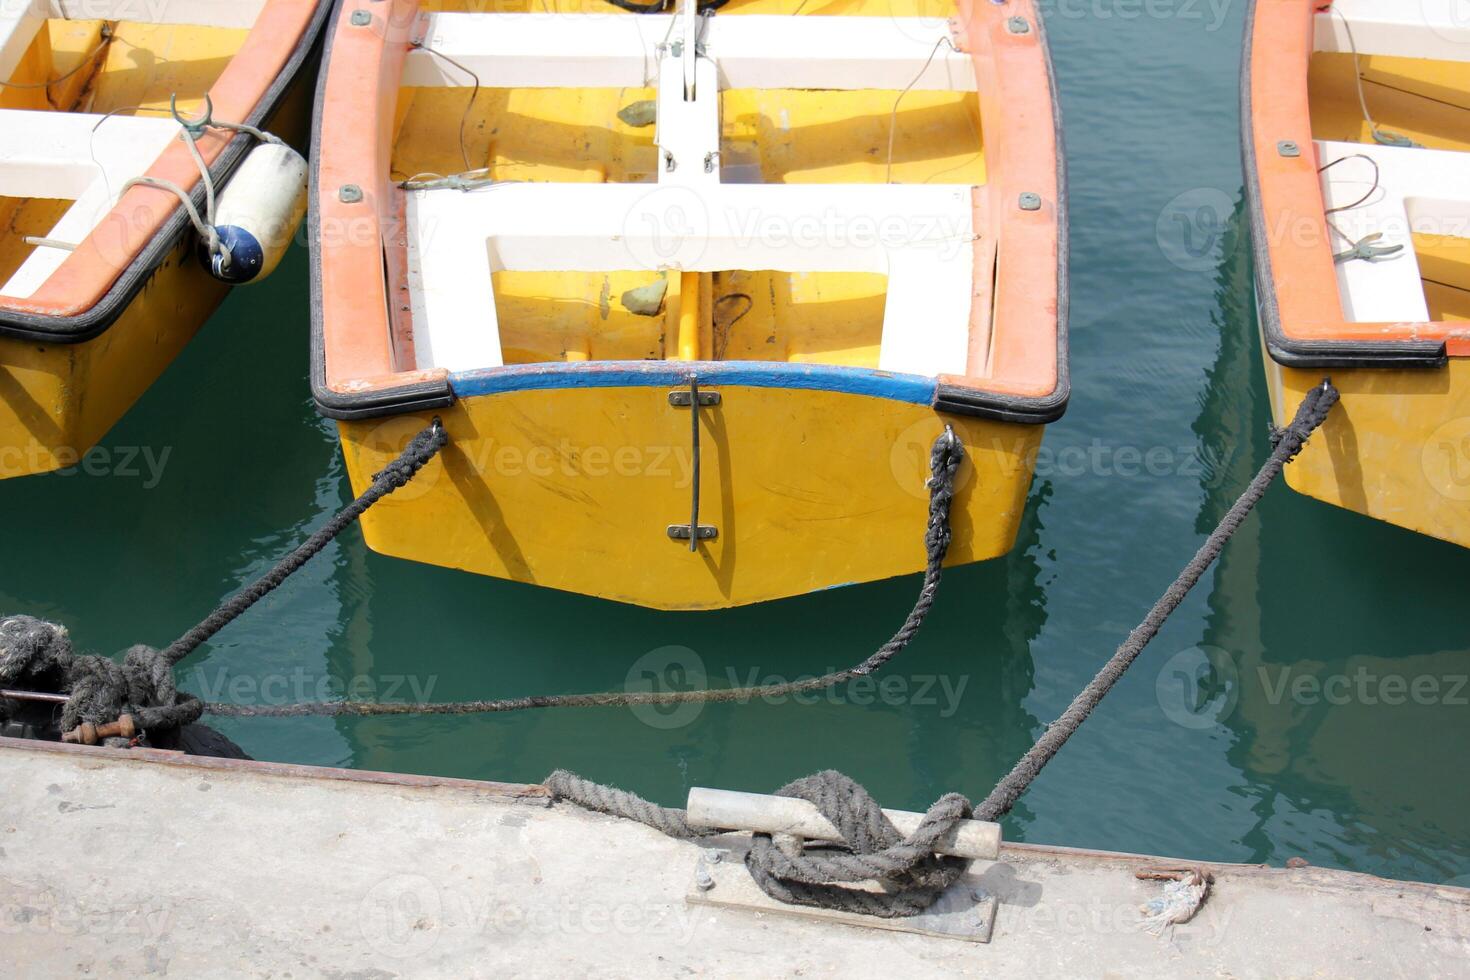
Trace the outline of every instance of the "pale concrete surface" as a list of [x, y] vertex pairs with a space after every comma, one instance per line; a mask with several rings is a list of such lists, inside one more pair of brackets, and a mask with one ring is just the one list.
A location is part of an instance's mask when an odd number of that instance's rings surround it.
[[161, 753], [44, 747], [0, 738], [0, 943], [6, 976], [121, 975], [320, 977], [342, 978], [520, 976], [1000, 976], [1465, 977], [1470, 971], [1470, 892], [1329, 871], [1217, 866], [1214, 893], [1195, 920], [1160, 938], [1141, 930], [1139, 906], [1161, 887], [1132, 876], [1158, 859], [1008, 845], [997, 862], [975, 866], [999, 902], [993, 941], [986, 945], [686, 904], [699, 846], [670, 840], [642, 826], [547, 804], [535, 789], [399, 777], [372, 777], [298, 767], [196, 761]]

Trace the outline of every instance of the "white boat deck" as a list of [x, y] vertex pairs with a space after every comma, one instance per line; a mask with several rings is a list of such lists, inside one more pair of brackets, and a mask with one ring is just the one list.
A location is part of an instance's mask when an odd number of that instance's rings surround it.
[[498, 367], [503, 363], [492, 276], [499, 271], [872, 272], [888, 277], [878, 368], [923, 376], [966, 373], [974, 302], [975, 240], [980, 229], [969, 185], [779, 185], [722, 183], [720, 91], [732, 88], [861, 89], [975, 91], [976, 75], [970, 55], [957, 50], [945, 20], [905, 17], [699, 16], [690, 2], [675, 15], [432, 13], [423, 21], [423, 45], [407, 57], [401, 84], [437, 87], [657, 87], [658, 184], [498, 184], [467, 191], [448, 187], [406, 191], [408, 282], [417, 366], [460, 371]]
[[[1316, 141], [1318, 165], [1329, 166], [1320, 176], [1327, 209], [1358, 205], [1326, 216], [1342, 234], [1328, 233], [1333, 254], [1344, 252], [1369, 235], [1379, 235], [1369, 243], [1380, 248], [1402, 247], [1399, 252], [1369, 261], [1359, 258], [1337, 262], [1336, 270], [1344, 312], [1348, 321], [1376, 323], [1427, 322], [1429, 315], [1411, 234], [1416, 233], [1470, 238], [1470, 154], [1448, 150], [1351, 142]], [[1463, 0], [1422, 0], [1411, 5], [1383, 0], [1337, 0], [1330, 9], [1318, 13], [1314, 19], [1316, 51], [1343, 53], [1356, 51], [1361, 60], [1376, 55], [1470, 62], [1470, 18], [1465, 17]], [[1293, 229], [1273, 229], [1272, 234], [1293, 234]]]
[[[1336, 269], [1345, 314], [1349, 320], [1359, 322], [1425, 322], [1429, 315], [1412, 237], [1414, 232], [1470, 238], [1470, 154], [1443, 150], [1317, 140], [1318, 157], [1322, 165], [1341, 160], [1321, 175], [1326, 208], [1346, 208], [1327, 217], [1342, 234], [1330, 236], [1333, 253], [1348, 250], [1353, 242], [1378, 234], [1369, 244], [1383, 248], [1402, 246], [1399, 252], [1371, 261], [1359, 259], [1337, 262]], [[1348, 208], [1367, 195], [1360, 205]]]
[[9, 975], [342, 976], [892, 976], [1457, 977], [1470, 961], [1470, 891], [1333, 871], [1214, 865], [1214, 891], [1194, 920], [1161, 937], [1140, 929], [1139, 905], [1160, 892], [1133, 874], [1160, 859], [1008, 844], [997, 862], [976, 864], [981, 887], [999, 900], [991, 942], [983, 944], [687, 903], [698, 855], [730, 845], [731, 837], [697, 844], [675, 841], [637, 824], [549, 804], [539, 788], [198, 759], [144, 750], [130, 753], [0, 740], [0, 924]]

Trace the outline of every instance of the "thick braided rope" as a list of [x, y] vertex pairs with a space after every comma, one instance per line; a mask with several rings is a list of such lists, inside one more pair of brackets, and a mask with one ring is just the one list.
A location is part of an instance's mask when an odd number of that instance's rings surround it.
[[1183, 601], [1287, 464], [1301, 451], [1308, 437], [1320, 427], [1339, 398], [1339, 391], [1326, 379], [1307, 393], [1289, 426], [1272, 434], [1276, 444], [1267, 460], [1187, 565], [1154, 604], [1145, 617], [1057, 720], [1050, 724], [1040, 738], [976, 808], [977, 818], [993, 822], [1009, 812], [1019, 797], [1089, 715], [1157, 633], [1167, 618]]
[[198, 720], [204, 704], [192, 695], [177, 691], [171, 670], [154, 648], [138, 645], [129, 650], [121, 663], [102, 656], [76, 654], [65, 628], [28, 616], [13, 616], [0, 620], [0, 687], [70, 694], [58, 718], [62, 731], [71, 730], [83, 722], [103, 724], [131, 712], [140, 729], [177, 728]]
[[23, 615], [0, 620], [0, 683], [11, 688], [69, 694], [58, 719], [62, 730], [71, 730], [83, 721], [101, 725], [115, 720], [123, 713], [131, 713], [141, 729], [178, 728], [198, 720], [205, 704], [193, 695], [177, 690], [172, 667], [280, 584], [383, 497], [406, 484], [448, 441], [438, 421], [418, 433], [395, 460], [373, 477], [370, 487], [261, 578], [214, 610], [207, 618], [162, 651], [142, 644], [129, 648], [121, 664], [103, 656], [75, 654], [66, 628]]
[[[838, 771], [828, 770], [794, 781], [775, 794], [810, 801], [839, 830], [845, 849], [824, 846], [789, 855], [766, 834], [755, 834], [745, 863], [755, 882], [767, 895], [782, 902], [884, 917], [914, 916], [926, 909], [969, 868], [969, 860], [934, 855], [935, 842], [973, 812], [969, 801], [959, 794], [947, 794], [933, 804], [911, 836], [903, 838], [864, 788]], [[842, 883], [881, 882], [886, 890], [879, 892], [843, 887]]]
[[407, 484], [426, 463], [430, 461], [447, 442], [447, 437], [438, 420], [416, 434], [401, 454], [373, 478], [369, 487], [269, 571], [236, 595], [222, 603], [201, 622], [163, 650], [162, 656], [169, 665], [176, 665], [199, 646], [280, 585], [382, 498]]
[[[754, 834], [745, 862], [754, 882], [769, 896], [781, 902], [883, 917], [912, 916], [925, 910], [968, 868], [969, 860], [934, 856], [935, 843], [972, 812], [970, 802], [958, 794], [948, 794], [933, 804], [911, 836], [903, 838], [864, 788], [841, 773], [830, 769], [789, 783], [776, 794], [810, 801], [838, 830], [844, 845], [824, 845], [793, 855], [785, 853], [767, 834]], [[543, 781], [553, 797], [598, 812], [634, 820], [679, 839], [689, 839], [718, 833], [691, 829], [684, 810], [659, 806], [619, 788], [592, 782], [565, 770], [556, 770]], [[882, 892], [843, 887], [843, 883], [879, 882], [885, 886]]]
[[206, 710], [215, 715], [256, 717], [311, 716], [371, 716], [417, 714], [459, 715], [548, 708], [747, 702], [829, 687], [878, 670], [909, 645], [922, 626], [934, 602], [943, 572], [943, 563], [951, 541], [950, 516], [956, 474], [964, 456], [963, 446], [948, 426], [931, 447], [929, 488], [930, 498], [925, 534], [926, 570], [918, 598], [899, 630], [872, 655], [850, 668], [811, 678], [762, 686], [683, 691], [609, 692], [532, 696], [444, 703], [347, 701], [301, 703], [285, 705], [240, 705], [209, 703]]
[[542, 782], [555, 799], [571, 801], [584, 808], [614, 816], [635, 820], [676, 839], [689, 839], [704, 835], [689, 828], [684, 810], [659, 806], [636, 795], [612, 786], [595, 783], [566, 770], [555, 770]]

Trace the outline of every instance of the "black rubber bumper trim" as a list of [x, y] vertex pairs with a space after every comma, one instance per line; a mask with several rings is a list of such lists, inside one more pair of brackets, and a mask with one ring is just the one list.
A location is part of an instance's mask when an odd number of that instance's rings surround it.
[[1448, 361], [1444, 343], [1435, 341], [1387, 341], [1383, 342], [1300, 340], [1289, 339], [1282, 327], [1272, 271], [1266, 222], [1261, 198], [1259, 172], [1255, 153], [1251, 90], [1251, 63], [1257, 0], [1250, 0], [1246, 16], [1242, 58], [1240, 100], [1242, 161], [1250, 222], [1258, 311], [1266, 348], [1271, 358], [1282, 366], [1313, 369], [1374, 368], [1440, 368]]
[[[1052, 393], [1041, 397], [1014, 397], [960, 385], [938, 384], [934, 406], [938, 412], [1026, 424], [1045, 424], [1059, 419], [1065, 412], [1070, 394], [1068, 318], [1070, 301], [1069, 288], [1068, 197], [1067, 174], [1057, 83], [1044, 26], [1039, 10], [1037, 17], [1038, 40], [1047, 71], [1054, 124], [1057, 155], [1058, 294], [1057, 309], [1057, 383]], [[319, 413], [331, 419], [348, 420], [387, 416], [444, 407], [456, 399], [448, 379], [350, 394], [330, 390], [326, 384], [319, 245], [318, 170], [321, 111], [326, 81], [329, 74], [333, 33], [329, 28], [318, 87], [312, 143], [308, 222], [311, 233], [311, 279], [312, 295], [311, 380], [313, 395]]]
[[[193, 229], [181, 203], [160, 230], [92, 308], [75, 316], [59, 317], [0, 310], [0, 336], [57, 344], [79, 344], [99, 336], [117, 321], [163, 262]], [[263, 128], [280, 106], [299, 73], [316, 54], [330, 10], [329, 5], [322, 3], [288, 61], [245, 122], [258, 128]], [[209, 169], [217, 186], [222, 186], [243, 160], [255, 141], [248, 134], [240, 134], [233, 138]], [[203, 211], [205, 192], [201, 183], [192, 194], [196, 207]]]

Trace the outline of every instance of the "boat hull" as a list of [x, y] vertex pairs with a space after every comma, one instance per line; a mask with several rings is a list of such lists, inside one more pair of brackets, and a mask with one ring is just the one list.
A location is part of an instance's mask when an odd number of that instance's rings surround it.
[[[1464, 547], [1470, 547], [1470, 392], [1470, 362], [1455, 358], [1438, 371], [1359, 368], [1329, 371], [1332, 383], [1341, 393], [1341, 401], [1299, 457], [1284, 470], [1288, 486], [1304, 495]], [[1323, 370], [1288, 368], [1266, 357], [1266, 375], [1276, 425], [1286, 425], [1307, 391], [1322, 382]]]
[[[1465, 83], [1463, 59], [1445, 63], [1433, 25], [1389, 6], [1329, 8], [1302, 0], [1254, 0], [1247, 17], [1241, 91], [1245, 188], [1253, 235], [1257, 309], [1264, 366], [1275, 422], [1285, 426], [1306, 392], [1329, 376], [1342, 400], [1285, 474], [1289, 486], [1307, 496], [1461, 546], [1470, 546], [1470, 350], [1465, 327], [1465, 236], [1448, 211], [1436, 214], [1434, 187], [1392, 183], [1399, 172], [1370, 160], [1386, 194], [1328, 208], [1326, 170], [1355, 156], [1386, 151], [1374, 141], [1358, 85], [1369, 84], [1377, 121], [1384, 129], [1411, 131], [1425, 146], [1386, 148], [1399, 155], [1464, 150], [1464, 111], [1452, 112], [1439, 86]], [[1366, 222], [1380, 233], [1362, 240], [1370, 243], [1407, 225], [1415, 233], [1394, 244], [1418, 264], [1412, 289], [1390, 280], [1375, 281], [1372, 290], [1349, 274], [1363, 272], [1363, 259], [1345, 257], [1346, 228], [1360, 205], [1376, 206], [1389, 191], [1402, 197], [1424, 196], [1423, 226], [1396, 222], [1377, 212]], [[1404, 17], [1395, 34], [1371, 18], [1359, 23], [1355, 42], [1346, 33], [1347, 18], [1366, 13], [1383, 18]], [[1433, 168], [1411, 170], [1400, 156], [1403, 173], [1435, 175]], [[1360, 50], [1367, 81], [1356, 81]], [[1401, 91], [1381, 84], [1388, 73]], [[1388, 296], [1401, 305], [1374, 305]], [[1431, 225], [1445, 234], [1426, 235]], [[1359, 196], [1350, 183], [1347, 198]]]
[[[930, 447], [950, 422], [969, 451], [954, 505], [950, 565], [1005, 555], [1015, 539], [1044, 426], [1062, 415], [1068, 398], [1066, 186], [1055, 93], [1041, 15], [1028, 0], [998, 6], [972, 0], [860, 4], [814, 22], [758, 0], [722, 7], [712, 28], [727, 40], [714, 59], [775, 58], [761, 75], [720, 75], [703, 52], [692, 64], [727, 80], [707, 119], [724, 150], [705, 152], [703, 176], [656, 163], [655, 130], [628, 122], [614, 106], [634, 107], [672, 75], [617, 75], [592, 43], [588, 71], [558, 79], [518, 74], [525, 55], [500, 49], [508, 32], [527, 31], [528, 45], [549, 44], [534, 3], [485, 12], [477, 4], [345, 1], [328, 41], [313, 158], [313, 392], [320, 412], [338, 421], [348, 471], [357, 493], [437, 414], [449, 443], [417, 478], [363, 515], [365, 542], [377, 553], [663, 610], [736, 607], [924, 569]], [[824, 68], [766, 50], [748, 17], [779, 15], [796, 31], [825, 30], [888, 56], [907, 45], [915, 61], [899, 77]], [[874, 265], [852, 261], [844, 232], [798, 240], [833, 215], [862, 226], [870, 204], [912, 231], [873, 242]], [[483, 105], [413, 40], [431, 34], [509, 86]], [[566, 19], [553, 47], [606, 26], [658, 42], [658, 27], [592, 4]], [[689, 407], [670, 404], [696, 377], [699, 390], [721, 398], [700, 411], [699, 517], [693, 520], [694, 456]], [[943, 51], [948, 79], [900, 126], [893, 109]], [[697, 254], [660, 251], [690, 213], [715, 216]], [[464, 165], [492, 183], [469, 191], [419, 184]], [[934, 239], [908, 266], [904, 244], [951, 226], [924, 217], [943, 213], [968, 230]], [[629, 307], [626, 297], [667, 276], [662, 311]], [[917, 201], [917, 191], [948, 194], [943, 205]], [[658, 215], [647, 210], [669, 194], [684, 195]], [[917, 280], [942, 265], [954, 278]], [[672, 124], [666, 135], [713, 131]]]
[[[439, 413], [450, 443], [409, 485], [384, 499], [361, 519], [366, 542], [379, 553], [660, 609], [700, 610], [747, 604], [920, 571], [924, 568], [930, 445], [950, 423], [968, 450], [952, 511], [951, 565], [1004, 555], [1014, 542], [1043, 427], [941, 415], [926, 405], [842, 392], [731, 385], [717, 387], [722, 403], [701, 410], [700, 522], [718, 529], [696, 552], [668, 535], [668, 526], [690, 522], [693, 464], [689, 410], [669, 406], [669, 387], [639, 386], [516, 391], [463, 397]], [[342, 446], [354, 489], [360, 493], [433, 414], [339, 422]]]
[[[198, 259], [196, 235], [190, 230], [179, 233], [161, 262], [147, 273], [114, 320], [89, 339], [69, 343], [61, 333], [55, 341], [0, 334], [0, 480], [73, 467], [111, 429], [171, 363], [222, 303], [230, 287], [211, 276]], [[302, 44], [306, 54], [264, 122], [264, 127], [300, 149], [309, 142], [313, 91], [321, 58], [319, 18]]]

